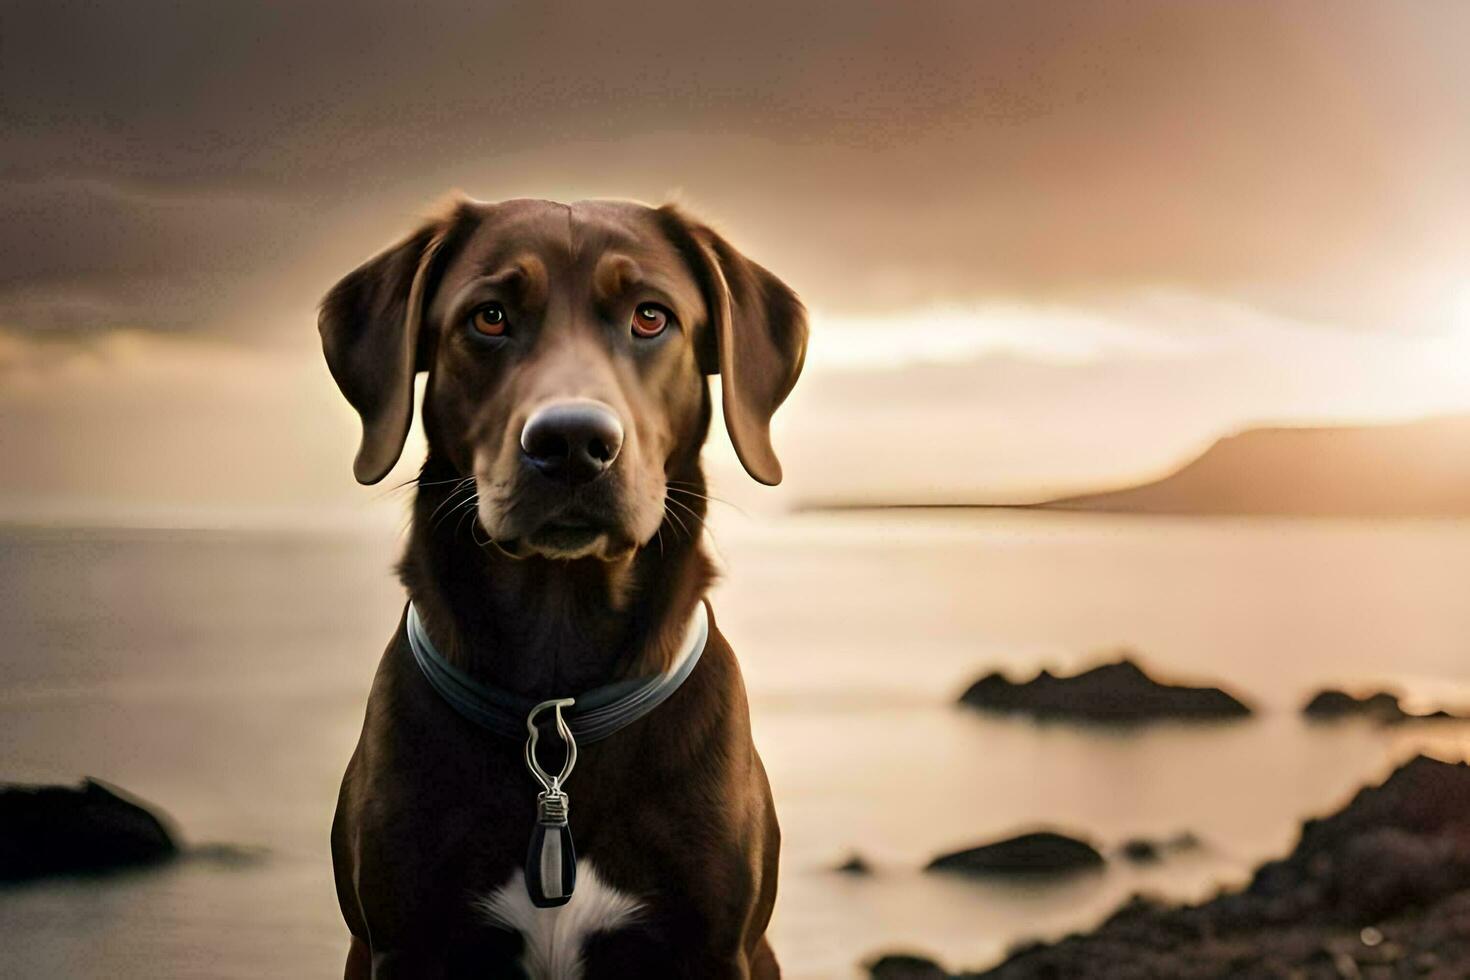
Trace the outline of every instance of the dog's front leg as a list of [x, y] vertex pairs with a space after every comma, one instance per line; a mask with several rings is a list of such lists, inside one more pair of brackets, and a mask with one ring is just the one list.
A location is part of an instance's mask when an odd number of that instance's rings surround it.
[[446, 964], [442, 955], [425, 950], [396, 950], [384, 952], [374, 952], [371, 957], [372, 965], [371, 980], [444, 980], [448, 975]]
[[372, 962], [371, 953], [366, 942], [357, 936], [352, 936], [344, 973], [345, 980], [372, 980]]
[[751, 959], [750, 974], [753, 980], [780, 980], [781, 971], [773, 950], [766, 938], [762, 937]]
[[[753, 963], [743, 952], [734, 956], [717, 955], [689, 961], [683, 974], [692, 977], [709, 978], [713, 980], [764, 980], [768, 977], [779, 977], [779, 969], [773, 974], [766, 970], [758, 972], [752, 969]], [[774, 957], [769, 964], [774, 967]]]

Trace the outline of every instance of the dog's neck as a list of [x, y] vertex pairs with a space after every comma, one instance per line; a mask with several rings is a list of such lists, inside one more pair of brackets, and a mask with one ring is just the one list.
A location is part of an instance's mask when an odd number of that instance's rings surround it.
[[666, 519], [656, 539], [623, 561], [512, 558], [487, 542], [473, 515], [455, 511], [456, 482], [452, 468], [431, 456], [422, 471], [414, 503], [412, 529], [399, 573], [434, 642], [451, 662], [481, 681], [523, 696], [539, 699], [572, 696], [625, 677], [652, 673], [665, 668], [676, 654], [689, 619], [713, 578], [712, 566], [697, 537], [704, 515], [704, 479], [696, 461], [673, 479], [699, 490], [686, 501], [698, 520], [685, 513], [681, 520]]

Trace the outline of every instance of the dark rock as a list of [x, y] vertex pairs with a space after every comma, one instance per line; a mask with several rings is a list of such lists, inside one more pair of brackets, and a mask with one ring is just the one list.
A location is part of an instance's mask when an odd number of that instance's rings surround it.
[[1126, 859], [1135, 863], [1150, 863], [1158, 861], [1162, 857], [1161, 849], [1157, 843], [1150, 840], [1140, 838], [1126, 841], [1120, 848], [1121, 852]]
[[1015, 683], [997, 671], [975, 681], [960, 698], [962, 704], [984, 710], [1025, 713], [1038, 718], [1120, 723], [1133, 723], [1166, 719], [1203, 720], [1245, 717], [1251, 713], [1251, 708], [1220, 688], [1167, 685], [1153, 679], [1132, 660], [1126, 657], [1070, 677], [1058, 677], [1043, 669], [1030, 681]]
[[854, 875], [868, 875], [872, 873], [872, 869], [868, 862], [858, 853], [854, 852], [841, 863], [835, 866], [834, 870], [842, 873]]
[[0, 785], [0, 881], [18, 881], [50, 875], [99, 872], [160, 862], [177, 855], [178, 848], [167, 825], [150, 810], [102, 783], [89, 779], [75, 787]]
[[1443, 709], [1438, 709], [1426, 714], [1412, 714], [1403, 709], [1397, 695], [1382, 691], [1359, 697], [1334, 689], [1325, 689], [1312, 697], [1302, 709], [1304, 716], [1319, 720], [1333, 720], [1358, 717], [1389, 724], [1411, 721], [1432, 720], [1470, 720]]
[[1302, 709], [1302, 713], [1311, 718], [1329, 720], [1351, 717], [1365, 717], [1382, 721], [1396, 721], [1405, 717], [1397, 696], [1387, 692], [1378, 692], [1359, 698], [1339, 690], [1327, 689], [1315, 694]]
[[1130, 900], [1092, 932], [1016, 948], [1003, 962], [982, 972], [958, 976], [1018, 980], [1045, 978], [1172, 978], [1200, 980], [1241, 976], [1322, 978], [1343, 976], [1396, 977], [1424, 974], [1446, 978], [1470, 975], [1470, 767], [1419, 757], [1400, 768], [1382, 785], [1362, 790], [1346, 807], [1329, 817], [1304, 823], [1299, 843], [1287, 857], [1261, 865], [1248, 887], [1194, 906], [1168, 906], [1146, 899]]
[[1402, 720], [1470, 720], [1464, 716], [1455, 714], [1443, 709], [1437, 709], [1428, 713], [1420, 715], [1406, 715]]
[[1315, 868], [1326, 899], [1350, 922], [1370, 923], [1406, 907], [1431, 902], [1470, 883], [1470, 851], [1455, 840], [1437, 835], [1423, 835], [1392, 827], [1371, 829], [1346, 841], [1339, 855]]
[[1191, 832], [1185, 831], [1166, 839], [1158, 840], [1143, 838], [1136, 838], [1125, 841], [1118, 849], [1125, 859], [1135, 863], [1151, 863], [1159, 860], [1169, 853], [1197, 848], [1201, 845], [1198, 837]]
[[1389, 723], [1395, 724], [1428, 721], [1470, 721], [1470, 715], [1450, 711], [1446, 709], [1440, 708], [1421, 714], [1403, 712], [1400, 716], [1390, 719]]
[[935, 962], [925, 957], [912, 954], [895, 953], [883, 955], [866, 964], [871, 980], [949, 980], [950, 974]]
[[939, 856], [929, 863], [927, 870], [955, 871], [976, 874], [1016, 875], [1021, 874], [1054, 874], [1078, 871], [1100, 867], [1104, 864], [1104, 858], [1095, 847], [1084, 841], [1053, 832], [1032, 832], [993, 843]]

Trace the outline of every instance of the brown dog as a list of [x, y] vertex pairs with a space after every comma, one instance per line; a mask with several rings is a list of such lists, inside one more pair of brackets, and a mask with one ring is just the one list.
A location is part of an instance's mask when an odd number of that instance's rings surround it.
[[[330, 371], [364, 425], [354, 473], [363, 484], [379, 482], [398, 459], [411, 421], [415, 373], [429, 372], [422, 414], [430, 448], [418, 484], [401, 576], [423, 628], [447, 663], [485, 685], [532, 702], [670, 670], [713, 574], [696, 536], [706, 508], [699, 456], [711, 416], [708, 374], [721, 373], [724, 418], [741, 461], [755, 480], [775, 485], [782, 474], [769, 439], [769, 421], [800, 375], [807, 335], [804, 311], [789, 287], [677, 210], [611, 202], [523, 202], [463, 203], [348, 275], [323, 302], [319, 326]], [[702, 657], [666, 702], [605, 740], [583, 746], [571, 784], [570, 828], [579, 858], [572, 900], [558, 908], [537, 908], [526, 898], [527, 843], [538, 817], [538, 786], [527, 771], [523, 744], [473, 723], [433, 687], [400, 623], [375, 677], [360, 741], [344, 777], [332, 837], [337, 889], [351, 937], [348, 978], [553, 977], [774, 977], [780, 974], [764, 934], [775, 898], [779, 833], [766, 775], [752, 743], [744, 687], [730, 647], [711, 622]]]

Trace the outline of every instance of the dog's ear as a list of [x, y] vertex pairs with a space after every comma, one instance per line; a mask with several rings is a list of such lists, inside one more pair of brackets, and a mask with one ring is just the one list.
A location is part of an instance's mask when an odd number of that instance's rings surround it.
[[354, 475], [361, 484], [376, 484], [390, 471], [399, 458], [411, 424], [414, 405], [414, 375], [429, 366], [421, 361], [420, 326], [440, 254], [453, 219], [446, 217], [428, 222], [407, 238], [366, 262], [337, 283], [322, 301], [318, 322], [326, 361], [339, 389], [361, 418], [363, 436], [354, 463]]
[[721, 374], [723, 411], [727, 429], [742, 465], [755, 480], [767, 485], [779, 485], [783, 472], [770, 439], [770, 420], [795, 385], [804, 363], [808, 334], [806, 311], [796, 294], [772, 273], [742, 255], [712, 229], [689, 218], [673, 205], [658, 209], [667, 231], [689, 261], [701, 284], [714, 334], [714, 349], [705, 353], [705, 371]]

